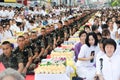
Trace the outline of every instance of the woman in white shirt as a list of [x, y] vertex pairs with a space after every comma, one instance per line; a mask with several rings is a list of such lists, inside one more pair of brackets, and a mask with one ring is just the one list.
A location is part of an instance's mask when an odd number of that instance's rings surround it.
[[97, 35], [93, 32], [92, 32], [88, 34], [85, 41], [86, 45], [85, 43], [81, 48], [80, 52], [78, 56], [78, 60], [76, 65], [77, 67], [77, 72], [78, 76], [86, 80], [93, 80], [93, 79], [95, 75], [95, 57], [98, 51], [99, 51], [98, 44], [97, 46], [98, 42]]
[[3, 39], [7, 39], [5, 37], [5, 33], [2, 25], [0, 25], [0, 43]]
[[114, 39], [116, 38], [116, 32], [117, 32], [116, 28], [113, 27], [113, 23], [110, 19], [108, 22], [108, 26], [110, 26], [108, 28], [110, 32], [111, 38]]
[[101, 34], [102, 32], [102, 22], [103, 21], [99, 20], [99, 25], [98, 30]]
[[12, 38], [13, 37], [13, 33], [11, 29], [10, 31], [10, 24], [6, 24], [5, 31], [4, 29], [5, 35], [5, 36], [8, 40], [8, 38]]
[[97, 54], [96, 59], [100, 59], [98, 58], [102, 56], [103, 54], [104, 56], [103, 44], [103, 42], [108, 38], [102, 38], [99, 42], [99, 46], [100, 50]]
[[113, 25], [113, 26], [116, 31], [118, 27], [116, 23], [117, 20], [116, 17], [112, 17]]
[[119, 62], [120, 58], [120, 55], [119, 55], [115, 53], [116, 49], [117, 46], [115, 41], [112, 39], [106, 39], [103, 43], [103, 47], [105, 54], [98, 58], [100, 59], [97, 59], [96, 64], [96, 68], [97, 72], [96, 72], [99, 78], [99, 80], [120, 80], [120, 70], [119, 72], [120, 66], [120, 60]]

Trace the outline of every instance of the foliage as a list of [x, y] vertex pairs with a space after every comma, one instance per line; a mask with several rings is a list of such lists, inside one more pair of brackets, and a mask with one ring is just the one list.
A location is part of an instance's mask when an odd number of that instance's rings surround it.
[[111, 6], [113, 7], [116, 6], [120, 6], [120, 0], [115, 0], [111, 2]]

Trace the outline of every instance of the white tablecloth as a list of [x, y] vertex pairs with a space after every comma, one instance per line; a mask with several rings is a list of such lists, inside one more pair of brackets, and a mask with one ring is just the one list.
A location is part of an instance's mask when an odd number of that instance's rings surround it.
[[70, 80], [70, 78], [65, 74], [35, 74], [35, 80]]

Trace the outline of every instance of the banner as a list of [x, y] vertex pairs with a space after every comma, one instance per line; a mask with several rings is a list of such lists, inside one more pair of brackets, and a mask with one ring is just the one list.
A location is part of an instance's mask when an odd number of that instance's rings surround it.
[[9, 3], [13, 2], [13, 3], [18, 1], [14, 0], [4, 0], [4, 2]]

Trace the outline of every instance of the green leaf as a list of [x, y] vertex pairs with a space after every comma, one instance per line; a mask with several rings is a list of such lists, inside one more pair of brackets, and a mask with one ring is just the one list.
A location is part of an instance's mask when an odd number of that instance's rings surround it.
[[115, 0], [111, 3], [111, 7], [112, 5], [113, 7], [116, 6], [120, 6], [120, 0]]

